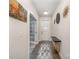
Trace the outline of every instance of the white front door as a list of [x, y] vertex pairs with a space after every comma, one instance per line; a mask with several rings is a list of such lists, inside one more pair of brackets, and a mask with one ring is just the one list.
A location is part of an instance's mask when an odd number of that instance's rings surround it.
[[40, 40], [50, 40], [50, 20], [40, 20]]

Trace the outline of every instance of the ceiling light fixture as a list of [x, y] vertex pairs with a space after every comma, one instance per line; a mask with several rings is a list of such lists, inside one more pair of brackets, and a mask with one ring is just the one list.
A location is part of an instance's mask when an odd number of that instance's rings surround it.
[[45, 10], [44, 15], [48, 15], [48, 12], [46, 11]]

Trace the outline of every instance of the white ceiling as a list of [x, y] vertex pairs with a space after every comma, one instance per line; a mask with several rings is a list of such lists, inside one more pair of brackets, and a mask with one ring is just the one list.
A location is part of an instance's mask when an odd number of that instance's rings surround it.
[[54, 12], [56, 9], [56, 8], [60, 2], [62, 0], [32, 0], [32, 2], [34, 6], [35, 7], [37, 12], [39, 16], [46, 16], [43, 14], [45, 10], [46, 12], [47, 10], [48, 14], [47, 16], [52, 16]]

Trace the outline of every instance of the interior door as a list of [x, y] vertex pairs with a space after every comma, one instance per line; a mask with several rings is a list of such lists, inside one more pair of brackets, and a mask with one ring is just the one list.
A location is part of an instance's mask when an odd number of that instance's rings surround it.
[[41, 20], [40, 23], [40, 40], [50, 40], [50, 21], [48, 20]]

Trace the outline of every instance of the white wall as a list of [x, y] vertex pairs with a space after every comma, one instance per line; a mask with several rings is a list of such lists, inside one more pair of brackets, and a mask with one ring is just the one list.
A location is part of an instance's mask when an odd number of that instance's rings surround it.
[[[56, 36], [57, 37], [62, 41], [61, 45], [61, 49], [60, 54], [62, 58], [63, 59], [70, 59], [69, 55], [70, 57], [70, 21], [69, 17], [70, 17], [68, 12], [68, 14], [64, 19], [63, 16], [63, 11], [65, 6], [68, 5], [69, 7], [69, 0], [62, 0], [62, 1], [56, 10], [52, 18], [52, 23], [51, 21], [52, 26], [51, 24], [51, 29], [52, 33], [51, 31], [52, 36]], [[61, 17], [60, 18], [60, 23], [58, 24], [54, 24], [54, 19], [56, 19], [56, 14], [59, 13], [60, 13]]]
[[9, 42], [10, 42], [9, 46], [10, 44], [10, 53], [9, 51], [10, 55], [10, 59], [29, 59], [28, 55], [29, 51], [29, 13], [31, 12], [37, 20], [38, 18], [38, 17], [37, 13], [31, 3], [30, 0], [18, 0], [19, 3], [23, 5], [23, 6], [28, 12], [27, 18], [28, 18], [26, 23], [22, 22], [11, 17], [9, 17], [9, 28], [10, 38]]
[[10, 17], [9, 19], [11, 20], [9, 20], [10, 24], [9, 22], [10, 26], [10, 30], [9, 28], [10, 34], [10, 42], [9, 40], [10, 44], [9, 43], [10, 46], [10, 59], [26, 59], [28, 55], [27, 53], [28, 49], [27, 46], [28, 48], [28, 38], [29, 38], [27, 34], [28, 34], [28, 24], [22, 22]]
[[39, 36], [39, 40], [50, 40], [50, 25], [51, 17], [40, 17], [39, 20], [39, 33], [40, 31]]

